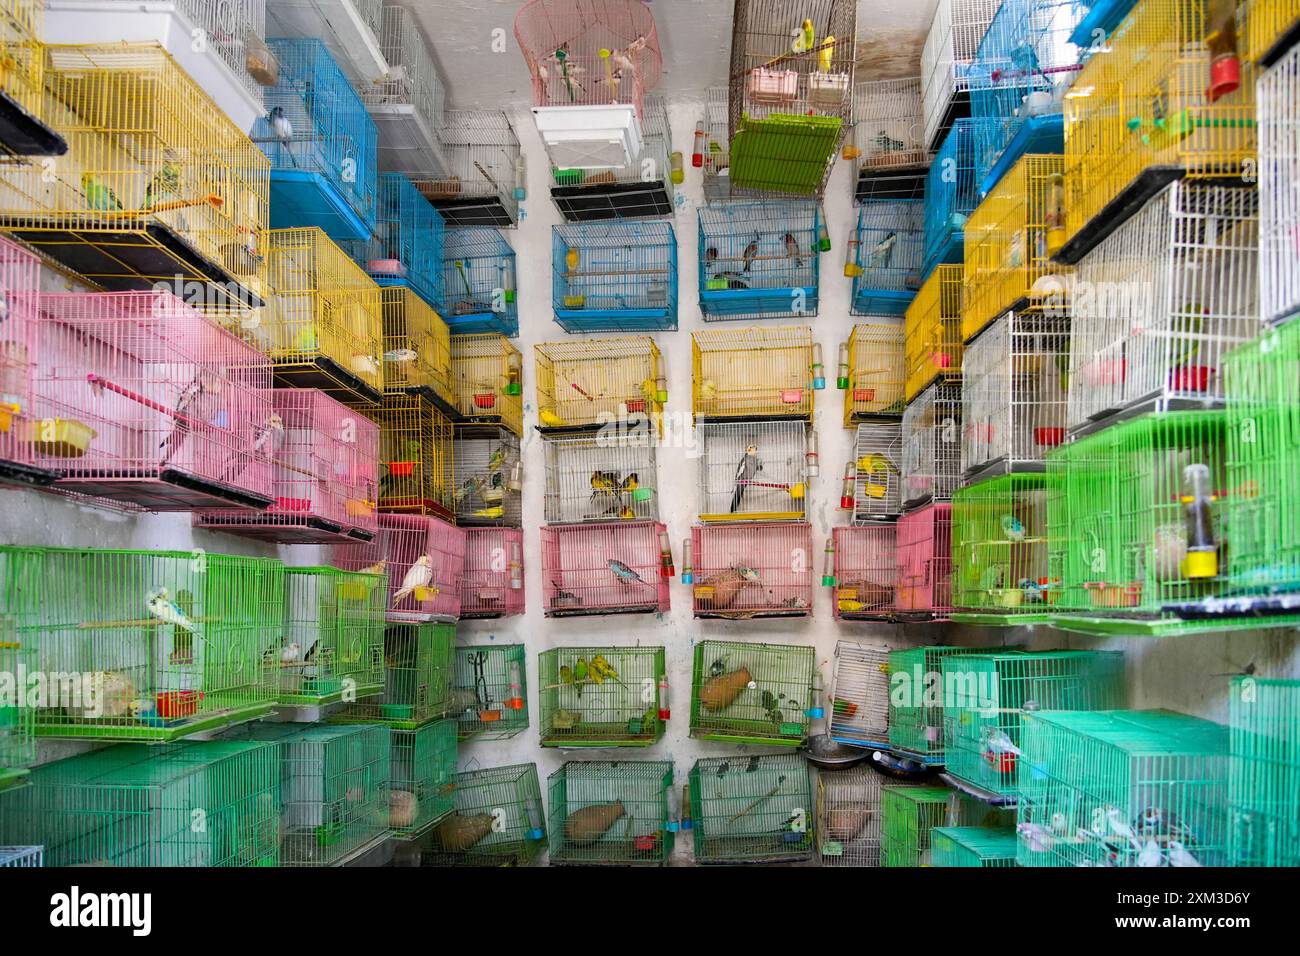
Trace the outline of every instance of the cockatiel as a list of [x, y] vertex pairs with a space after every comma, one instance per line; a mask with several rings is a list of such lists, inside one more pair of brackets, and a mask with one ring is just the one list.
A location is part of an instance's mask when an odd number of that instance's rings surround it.
[[180, 417], [175, 418], [172, 429], [158, 446], [162, 451], [161, 462], [166, 465], [192, 427], [191, 421], [209, 422], [217, 415], [224, 386], [223, 379], [205, 367], [200, 367], [194, 378], [181, 392], [175, 405], [175, 410]]
[[735, 476], [735, 483], [730, 508], [731, 513], [735, 513], [740, 506], [747, 483], [753, 480], [758, 473], [762, 471], [762, 463], [757, 454], [757, 447], [751, 444], [747, 446], [745, 453], [738, 464]]
[[190, 633], [196, 633], [196, 627], [194, 623], [172, 600], [166, 587], [151, 592], [147, 596], [147, 607], [150, 615], [163, 623], [176, 626]]
[[422, 554], [408, 569], [398, 591], [394, 593], [392, 603], [395, 605], [406, 598], [417, 588], [426, 588], [432, 580], [432, 566], [430, 557]]
[[272, 108], [267, 115], [267, 118], [272, 134], [290, 160], [293, 166], [297, 167], [296, 158], [291, 149], [294, 132], [292, 123], [281, 106], [277, 105]]
[[620, 560], [614, 559], [609, 559], [607, 565], [610, 571], [614, 574], [617, 579], [626, 584], [635, 583], [645, 584], [646, 582], [641, 578], [637, 572]]
[[282, 419], [277, 413], [272, 412], [264, 425], [255, 427], [253, 432], [252, 455], [239, 453], [223, 473], [223, 481], [229, 482], [242, 474], [253, 456], [264, 456], [274, 462], [279, 455], [284, 443], [286, 433]]
[[802, 268], [803, 264], [799, 245], [792, 233], [787, 232], [784, 236], [784, 246], [787, 259], [793, 259], [796, 268]]
[[891, 232], [872, 249], [869, 255], [866, 268], [871, 269], [879, 269], [888, 268], [898, 237], [897, 232]]

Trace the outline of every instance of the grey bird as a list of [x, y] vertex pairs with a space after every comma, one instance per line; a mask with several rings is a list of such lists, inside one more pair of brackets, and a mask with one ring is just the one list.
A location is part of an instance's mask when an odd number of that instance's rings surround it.
[[270, 110], [267, 117], [273, 135], [291, 161], [292, 165], [296, 167], [296, 160], [290, 148], [294, 133], [293, 125], [282, 107], [277, 105]]
[[172, 429], [159, 445], [162, 452], [161, 461], [164, 465], [170, 460], [192, 428], [192, 421], [207, 422], [213, 419], [219, 411], [220, 398], [224, 387], [222, 378], [206, 367], [200, 367], [194, 378], [181, 392], [175, 405], [176, 416]]
[[732, 513], [736, 512], [740, 505], [747, 482], [753, 480], [762, 469], [762, 461], [758, 458], [756, 446], [751, 444], [747, 446], [744, 454], [738, 464], [735, 476], [735, 484], [730, 509]]

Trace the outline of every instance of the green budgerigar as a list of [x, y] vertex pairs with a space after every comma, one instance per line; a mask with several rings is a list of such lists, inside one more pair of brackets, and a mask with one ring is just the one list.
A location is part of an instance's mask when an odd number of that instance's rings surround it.
[[84, 172], [81, 178], [82, 190], [90, 209], [100, 211], [119, 211], [124, 208], [112, 189], [108, 186], [99, 182], [90, 172]]
[[175, 162], [170, 160], [165, 162], [147, 185], [145, 190], [144, 209], [151, 209], [156, 201], [180, 197], [180, 166]]

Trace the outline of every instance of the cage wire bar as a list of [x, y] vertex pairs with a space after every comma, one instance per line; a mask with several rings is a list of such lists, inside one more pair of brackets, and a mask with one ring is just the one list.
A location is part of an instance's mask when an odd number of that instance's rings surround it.
[[555, 321], [567, 332], [670, 331], [677, 329], [678, 274], [676, 237], [671, 221], [604, 221], [591, 223], [557, 225], [552, 227], [553, 307]]
[[992, 471], [1009, 472], [1043, 470], [1043, 457], [1065, 441], [1069, 391], [1070, 325], [1068, 318], [1032, 313], [1010, 312], [997, 319], [965, 347], [962, 363], [962, 422], [961, 469], [968, 477]]
[[522, 467], [519, 438], [507, 429], [492, 425], [456, 425], [454, 429], [454, 499], [456, 523], [463, 526], [520, 526], [521, 518]]
[[647, 428], [617, 434], [584, 436], [548, 436], [542, 441], [546, 473], [543, 520], [552, 524], [566, 524], [617, 519], [621, 521], [659, 520], [659, 503], [656, 458], [656, 436]]
[[895, 518], [902, 512], [902, 422], [867, 422], [857, 426], [854, 440], [852, 501], [840, 501], [840, 508], [850, 512], [852, 523], [856, 525], [874, 524], [881, 520]]
[[382, 25], [379, 37], [381, 49], [389, 70], [380, 82], [357, 82], [356, 88], [377, 129], [378, 143], [377, 159], [379, 168], [402, 173], [412, 177], [446, 167], [440, 135], [444, 122], [446, 86], [435, 65], [427, 43], [411, 11], [395, 4], [384, 4], [382, 11]]
[[530, 763], [465, 771], [457, 774], [453, 814], [443, 820], [433, 831], [431, 847], [424, 858], [438, 865], [463, 866], [527, 866], [539, 857], [547, 838], [544, 807], [535, 764]]
[[200, 288], [208, 301], [261, 304], [258, 282], [264, 230], [269, 223], [270, 168], [266, 158], [158, 44], [120, 44], [45, 47], [46, 119], [67, 141], [68, 153], [49, 169], [39, 163], [11, 163], [0, 191], [0, 228], [106, 291], [139, 290]]
[[808, 735], [817, 703], [813, 684], [816, 667], [814, 648], [789, 644], [762, 644], [752, 641], [703, 641], [695, 643], [695, 661], [691, 681], [691, 736], [699, 739], [774, 747], [798, 747]]
[[732, 199], [730, 176], [730, 145], [728, 95], [728, 87], [708, 87], [705, 92], [705, 107], [704, 120], [707, 145], [702, 157], [704, 199], [710, 203], [725, 201]]
[[331, 720], [347, 723], [374, 722], [398, 729], [413, 730], [448, 714], [453, 706], [451, 685], [453, 672], [453, 653], [456, 635], [454, 623], [427, 623], [423, 624], [390, 624], [383, 629], [383, 689], [381, 694], [352, 702], [331, 714]]
[[262, 662], [278, 704], [285, 706], [312, 706], [336, 703], [352, 696], [363, 698], [379, 694], [384, 688], [383, 630], [386, 598], [385, 579], [382, 573], [345, 572], [332, 567], [286, 567], [283, 633], [279, 645], [270, 647]]
[[738, 0], [734, 6], [728, 96], [731, 186], [748, 192], [821, 198], [852, 111], [852, 92], [856, 50], [857, 4], [851, 0], [817, 0], [797, 10], [775, 0]]
[[34, 406], [33, 374], [38, 358], [40, 264], [33, 254], [6, 239], [0, 238], [0, 297], [7, 305], [7, 318], [0, 330], [0, 484], [46, 485], [56, 477], [55, 472], [39, 463], [32, 435], [37, 423]]
[[976, 171], [977, 148], [982, 123], [973, 118], [957, 119], [937, 151], [926, 180], [924, 219], [925, 241], [922, 276], [927, 279], [938, 265], [962, 263], [964, 252], [964, 230], [968, 220], [979, 204], [979, 184]]
[[777, 754], [735, 758], [719, 757], [698, 759], [689, 775], [692, 812], [694, 816], [694, 856], [696, 864], [723, 863], [766, 863], [806, 861], [814, 858], [815, 810], [811, 773], [801, 755]]
[[287, 867], [338, 867], [387, 836], [386, 817], [388, 812], [390, 760], [388, 730], [376, 725], [319, 725], [257, 722], [241, 729], [237, 738], [274, 744], [279, 756], [279, 865]]
[[383, 45], [383, 0], [266, 0], [268, 30], [272, 36], [319, 38], [327, 44], [331, 56], [351, 73], [368, 82], [379, 83], [387, 78], [390, 64], [385, 60]]
[[44, 850], [43, 846], [0, 846], [0, 868], [27, 868], [43, 866]]
[[[222, 740], [195, 744], [163, 747], [123, 744], [49, 763], [32, 772], [30, 785], [5, 795], [5, 812], [0, 815], [0, 842], [13, 843], [17, 838], [41, 841], [46, 866], [242, 866], [281, 866], [280, 762], [279, 747], [270, 743]], [[193, 827], [191, 822], [195, 807], [205, 808], [205, 827]]]
[[451, 337], [449, 328], [432, 306], [407, 286], [398, 285], [381, 288], [381, 303], [383, 322], [383, 386], [385, 394], [412, 393], [421, 394], [451, 414], [456, 412], [452, 382]]
[[[1066, 243], [1056, 258], [1065, 264], [1074, 264], [1172, 180], [1183, 178], [1242, 183], [1243, 175], [1255, 172], [1257, 141], [1255, 105], [1256, 68], [1239, 60], [1235, 50], [1218, 65], [1209, 41], [1214, 30], [1211, 0], [1146, 0], [1135, 7], [1111, 35], [1106, 54], [1091, 56], [1074, 83], [1079, 93], [1065, 98]], [[1228, 77], [1234, 63], [1238, 76]]]
[[460, 583], [465, 559], [466, 531], [439, 519], [417, 514], [381, 513], [378, 517], [378, 528], [374, 541], [349, 543], [334, 548], [330, 555], [331, 564], [344, 570], [387, 574], [387, 620], [391, 622], [412, 623], [455, 619], [460, 614]]
[[839, 620], [891, 620], [894, 610], [898, 568], [896, 554], [896, 523], [888, 521], [878, 521], [855, 527], [839, 527], [832, 529], [832, 545], [834, 549], [833, 580], [834, 617]]
[[939, 0], [921, 55], [922, 110], [925, 145], [936, 150], [956, 121], [970, 114], [969, 70], [985, 32], [1001, 4], [1001, 0]]
[[961, 265], [941, 265], [934, 270], [907, 309], [904, 325], [905, 398], [912, 403], [932, 384], [953, 384], [960, 388], [964, 350], [961, 329], [965, 291], [963, 284], [963, 273]]
[[8, 0], [0, 16], [0, 50], [9, 66], [0, 78], [0, 152], [9, 156], [62, 155], [67, 151], [67, 142], [44, 121], [46, 56], [42, 42], [45, 36], [44, 22], [45, 4], [39, 0]]
[[860, 203], [855, 236], [848, 244], [844, 274], [853, 279], [850, 314], [859, 316], [904, 315], [922, 286], [922, 270], [924, 246], [924, 204], [919, 200], [901, 201], [869, 201]]
[[457, 760], [457, 729], [455, 720], [444, 718], [413, 729], [390, 728], [390, 759], [388, 830], [391, 837], [400, 840], [419, 840], [453, 811]]
[[810, 326], [788, 326], [739, 329], [708, 329], [692, 333], [693, 411], [696, 422], [726, 419], [765, 419], [788, 418], [811, 420], [814, 401], [813, 392], [826, 382], [818, 364], [819, 347], [814, 343]]
[[1074, 429], [1120, 410], [1220, 406], [1223, 401], [1222, 363], [1225, 352], [1261, 332], [1256, 272], [1259, 263], [1258, 196], [1256, 189], [1174, 182], [1091, 251], [1078, 265], [1072, 309], [1075, 320], [1072, 338], [1068, 424]]
[[1121, 709], [1126, 705], [1123, 655], [1119, 652], [1069, 651], [1027, 652], [1010, 651], [944, 655], [941, 663], [944, 693], [944, 757], [946, 773], [980, 792], [1007, 798], [1019, 797], [1024, 778], [1036, 770], [1021, 766], [1024, 715], [1050, 711], [1101, 711]]
[[525, 647], [521, 644], [494, 644], [490, 645], [456, 646], [454, 653], [454, 667], [449, 712], [456, 720], [458, 741], [505, 739], [516, 736], [528, 728]]
[[[22, 622], [30, 618], [39, 602], [41, 586], [39, 552], [21, 548], [0, 549], [0, 605], [4, 610], [0, 614], [0, 673], [17, 676], [35, 673], [37, 665], [37, 635], [19, 631]], [[7, 700], [0, 708], [0, 791], [20, 783], [36, 760], [35, 709]]]
[[746, 521], [801, 521], [807, 512], [809, 483], [815, 475], [810, 473], [808, 456], [815, 439], [811, 437], [811, 425], [798, 419], [737, 422], [703, 422], [696, 426], [696, 437], [700, 448], [697, 467], [700, 520], [707, 523]]
[[616, 647], [612, 646], [582, 647], [567, 646], [541, 652], [538, 661], [540, 745], [544, 747], [573, 748], [640, 747], [652, 746], [664, 735], [669, 714], [667, 700], [660, 697], [665, 678], [665, 649], [661, 646]]
[[268, 113], [254, 124], [251, 136], [271, 162], [272, 228], [319, 227], [336, 241], [365, 240], [376, 226], [378, 189], [377, 178], [377, 130], [363, 102], [354, 90], [342, 66], [331, 55], [324, 41], [313, 37], [269, 39], [268, 43], [279, 63], [279, 82], [264, 93]]
[[648, 336], [627, 336], [618, 338], [584, 339], [540, 343], [534, 346], [534, 352], [539, 429], [548, 430], [601, 428], [616, 423], [625, 428], [643, 427], [650, 422], [657, 431], [662, 428], [662, 411], [667, 399], [666, 369], [655, 341]]
[[961, 385], [937, 383], [928, 388], [906, 408], [902, 424], [903, 448], [902, 472], [904, 509], [908, 509], [929, 501], [949, 499], [961, 483], [961, 448], [962, 424]]
[[1064, 184], [1062, 156], [1025, 155], [1017, 161], [986, 195], [969, 218], [964, 233], [964, 287], [961, 332], [967, 342], [1007, 311], [1068, 317], [1068, 293], [1072, 269], [1055, 264], [1051, 259], [1064, 240]]
[[696, 619], [713, 617], [746, 620], [756, 617], [807, 617], [813, 614], [813, 560], [810, 524], [800, 521], [727, 522], [710, 526], [695, 525], [691, 531], [694, 570], [693, 605]]
[[952, 615], [953, 621], [1007, 626], [1047, 619], [1059, 599], [1061, 583], [1050, 578], [1048, 509], [1058, 480], [1041, 473], [999, 475], [967, 485], [954, 491], [952, 505], [953, 605], [963, 612]]
[[449, 291], [445, 285], [444, 268], [444, 221], [404, 174], [387, 172], [378, 177], [377, 188], [376, 217], [372, 235], [361, 241], [342, 244], [355, 261], [382, 287], [403, 286], [411, 289], [436, 310], [443, 310]]
[[699, 285], [700, 308], [705, 321], [812, 316], [818, 313], [820, 262], [818, 238], [821, 221], [816, 202], [739, 202], [701, 207], [698, 213]]
[[378, 489], [378, 506], [381, 511], [429, 515], [449, 519], [455, 514], [453, 424], [436, 406], [420, 395], [386, 395], [382, 405], [365, 409], [380, 427], [379, 449], [380, 475]]
[[483, 226], [508, 229], [518, 222], [519, 202], [525, 198], [526, 189], [520, 144], [505, 111], [446, 110], [441, 136], [447, 170], [423, 170], [411, 175], [416, 187], [435, 208], [449, 227]]
[[904, 321], [896, 317], [873, 317], [872, 321], [854, 325], [847, 343], [841, 347], [840, 367], [837, 371], [837, 386], [845, 392], [845, 427], [879, 418], [890, 419], [900, 417], [905, 407]]
[[[1035, 772], [1022, 775], [1017, 814], [1017, 866], [1225, 866], [1228, 862], [1229, 731], [1225, 726], [1169, 711], [1098, 711], [1024, 714], [1022, 718], [1022, 758]], [[1070, 834], [1062, 837], [1052, 828], [1064, 817]]]
[[1228, 797], [1228, 857], [1232, 866], [1300, 866], [1300, 836], [1292, 813], [1300, 783], [1300, 754], [1292, 731], [1300, 708], [1300, 682], [1239, 676], [1234, 678], [1229, 701], [1229, 742], [1231, 758]]
[[925, 178], [932, 156], [926, 141], [922, 105], [922, 77], [857, 82], [854, 89], [853, 144], [844, 146], [843, 157], [857, 160], [858, 175], [854, 185], [854, 197], [857, 201], [872, 200], [916, 200], [922, 198]]
[[951, 506], [947, 504], [930, 504], [902, 516], [897, 523], [895, 548], [898, 567], [895, 597], [896, 612], [900, 617], [927, 620], [945, 620], [952, 609], [952, 583]]
[[[1257, 87], [1259, 134], [1260, 259], [1259, 265], [1261, 310], [1265, 321], [1279, 323], [1300, 314], [1300, 258], [1293, 243], [1300, 232], [1300, 146], [1295, 142], [1294, 132], [1300, 119], [1296, 104], [1300, 101], [1300, 48], [1293, 48], [1260, 77]], [[1251, 20], [1265, 11], [1252, 9]]]
[[268, 418], [269, 446], [260, 453], [272, 462], [271, 505], [263, 512], [200, 510], [194, 515], [193, 526], [280, 543], [338, 543], [342, 535], [368, 541], [377, 531], [377, 488], [378, 426], [371, 420], [314, 389], [270, 389], [271, 404], [279, 427]]
[[1242, 6], [1247, 26], [1243, 54], [1263, 67], [1271, 67], [1281, 60], [1300, 39], [1300, 5], [1294, 0], [1244, 0]]
[[946, 751], [945, 722], [946, 705], [952, 700], [943, 684], [942, 673], [943, 661], [948, 655], [977, 653], [970, 648], [936, 645], [893, 650], [889, 653], [888, 672], [890, 691], [888, 720], [889, 740], [892, 748], [927, 765], [944, 764]]
[[505, 335], [494, 333], [456, 334], [451, 337], [453, 406], [462, 421], [486, 424], [498, 424], [518, 435], [522, 435], [522, 355]]
[[541, 530], [541, 547], [544, 614], [549, 617], [632, 612], [666, 612], [670, 605], [669, 579], [675, 571], [670, 563], [663, 563], [668, 531], [663, 524], [651, 521], [633, 521], [621, 523], [592, 523], [576, 525], [544, 525]]
[[36, 733], [43, 736], [122, 741], [169, 741], [265, 715], [272, 705], [271, 691], [258, 662], [281, 631], [284, 602], [284, 568], [279, 560], [204, 553], [46, 548], [6, 549], [4, 593], [12, 594], [25, 582], [40, 581], [38, 600], [22, 595], [6, 613], [17, 643], [34, 645], [38, 671], [63, 675], [34, 716]]
[[516, 254], [500, 231], [486, 227], [457, 227], [446, 230], [443, 252], [442, 279], [446, 302], [444, 311], [448, 324], [457, 334], [478, 333], [497, 333], [516, 337], [519, 332], [516, 274]]
[[937, 867], [1014, 867], [1017, 849], [1017, 836], [1014, 830], [983, 827], [935, 827], [930, 832], [931, 854], [931, 865]]
[[[857, 747], [887, 749], [889, 744], [889, 700], [890, 686], [889, 655], [891, 651], [889, 645], [867, 646], [855, 641], [837, 641], [828, 733], [835, 742]], [[878, 777], [873, 769], [868, 775]], [[827, 836], [823, 828], [823, 839]]]
[[674, 833], [670, 826], [669, 790], [674, 786], [672, 761], [627, 760], [617, 761], [583, 761], [566, 761], [548, 777], [549, 813], [549, 861], [551, 865], [666, 865], [673, 848]]

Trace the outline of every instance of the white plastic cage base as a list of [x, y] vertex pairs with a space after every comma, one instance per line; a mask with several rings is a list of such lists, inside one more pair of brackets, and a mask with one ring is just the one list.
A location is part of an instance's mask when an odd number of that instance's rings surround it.
[[385, 104], [368, 107], [369, 114], [377, 129], [379, 138], [378, 163], [380, 170], [405, 173], [409, 178], [440, 179], [449, 174], [449, 164], [441, 140], [433, 128], [413, 105], [405, 104]]
[[321, 39], [346, 72], [369, 83], [380, 83], [388, 76], [389, 66], [382, 50], [379, 33], [382, 29], [382, 3], [377, 0], [267, 0], [268, 35], [279, 37], [306, 37]]
[[532, 108], [537, 127], [553, 165], [560, 169], [608, 169], [628, 166], [640, 153], [642, 148], [642, 133], [640, 121], [634, 106], [630, 104], [552, 106]]

